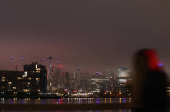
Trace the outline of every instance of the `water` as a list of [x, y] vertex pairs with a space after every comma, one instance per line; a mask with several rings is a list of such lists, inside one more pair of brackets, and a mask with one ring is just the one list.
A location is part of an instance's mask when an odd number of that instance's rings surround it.
[[112, 104], [117, 103], [130, 103], [131, 101], [131, 99], [129, 98], [63, 98], [59, 99], [8, 99], [0, 100], [0, 104], [99, 104], [114, 103]]
[[[130, 103], [131, 101], [131, 99], [129, 98], [63, 98], [59, 99], [8, 99], [0, 100], [0, 104], [57, 104], [55, 105], [62, 104], [113, 104], [114, 106], [114, 103]], [[119, 109], [121, 110], [103, 110], [105, 111], [101, 110], [92, 111], [88, 110], [90, 111], [49, 111], [52, 112], [131, 112], [131, 110], [123, 110]], [[1, 111], [4, 112], [29, 112], [27, 111]], [[47, 111], [35, 111], [38, 112], [49, 112]]]

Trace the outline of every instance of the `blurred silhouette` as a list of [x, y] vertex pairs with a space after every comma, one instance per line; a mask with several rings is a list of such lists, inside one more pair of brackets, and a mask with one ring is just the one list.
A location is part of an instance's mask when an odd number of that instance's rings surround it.
[[164, 71], [163, 66], [159, 61], [157, 57], [156, 52], [155, 50], [144, 49], [137, 51], [135, 54], [133, 62], [133, 74], [132, 93], [132, 103], [133, 107], [132, 111], [134, 112], [143, 111], [156, 111], [163, 112], [167, 110], [166, 107], [166, 82], [167, 84], [166, 78], [166, 74]]

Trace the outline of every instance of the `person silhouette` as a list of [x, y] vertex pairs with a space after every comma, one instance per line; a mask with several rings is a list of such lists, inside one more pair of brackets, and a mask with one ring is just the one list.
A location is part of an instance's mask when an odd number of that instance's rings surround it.
[[167, 82], [166, 78], [166, 74], [163, 68], [163, 66], [159, 61], [156, 52], [156, 50], [145, 49], [141, 49], [136, 52], [133, 59], [133, 75], [132, 94], [132, 106], [133, 104], [132, 112], [145, 111], [156, 111], [163, 112], [167, 110], [166, 105], [167, 105], [166, 98], [166, 86]]

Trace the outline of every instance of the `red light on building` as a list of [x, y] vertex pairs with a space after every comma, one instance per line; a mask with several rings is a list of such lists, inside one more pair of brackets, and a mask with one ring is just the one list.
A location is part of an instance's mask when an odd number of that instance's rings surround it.
[[75, 89], [73, 92], [77, 92]]

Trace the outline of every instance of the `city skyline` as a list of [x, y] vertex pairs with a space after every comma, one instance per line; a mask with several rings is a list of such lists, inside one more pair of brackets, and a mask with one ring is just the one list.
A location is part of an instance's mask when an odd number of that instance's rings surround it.
[[[144, 1], [104, 1], [100, 0], [88, 1], [77, 1], [79, 0], [71, 1], [43, 1], [45, 0], [37, 1], [24, 1], [20, 0], [18, 1], [10, 1], [10, 3], [6, 1], [2, 1], [0, 5], [0, 11], [1, 15], [0, 22], [0, 44], [1, 48], [0, 53], [0, 69], [10, 70], [10, 67], [15, 68], [15, 63], [18, 63], [18, 70], [22, 70], [23, 65], [36, 61], [40, 64], [48, 66], [48, 57], [50, 56], [54, 57], [54, 64], [60, 66], [56, 63], [59, 59], [65, 69], [72, 72], [78, 69], [78, 67], [94, 71], [103, 71], [109, 68], [115, 72], [119, 67], [126, 67], [131, 69], [132, 58], [135, 51], [141, 48], [153, 48], [157, 49], [161, 61], [164, 65], [167, 73], [170, 73], [170, 52], [169, 54], [170, 47], [169, 43], [170, 39], [169, 27], [170, 22], [169, 21], [170, 17], [168, 11], [170, 10], [169, 1], [160, 1], [156, 0]], [[45, 58], [43, 62], [41, 62], [41, 58]], [[13, 60], [10, 60], [10, 56], [12, 56]], [[24, 56], [24, 60], [20, 59]]]

